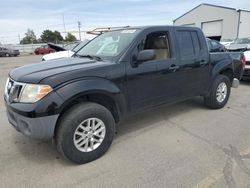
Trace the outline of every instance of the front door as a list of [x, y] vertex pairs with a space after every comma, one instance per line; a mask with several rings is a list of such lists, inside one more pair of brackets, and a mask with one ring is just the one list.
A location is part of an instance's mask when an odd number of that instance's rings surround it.
[[[171, 37], [171, 31], [168, 29], [160, 31], [155, 31], [148, 32], [143, 35], [139, 41], [135, 46], [131, 57], [131, 61], [126, 65], [127, 81], [128, 98], [130, 109], [131, 111], [136, 110], [147, 107], [154, 106], [165, 103], [178, 96], [174, 75], [178, 70], [178, 66], [174, 51], [172, 44]], [[133, 66], [137, 56], [140, 51], [147, 49], [154, 49], [156, 53], [156, 58], [150, 61], [144, 62], [136, 66]]]

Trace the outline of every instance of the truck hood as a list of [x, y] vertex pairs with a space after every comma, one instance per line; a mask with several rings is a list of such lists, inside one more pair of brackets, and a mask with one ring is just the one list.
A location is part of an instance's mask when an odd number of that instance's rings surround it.
[[61, 74], [63, 74], [69, 72], [73, 72], [74, 75], [74, 71], [88, 71], [94, 68], [101, 67], [105, 67], [109, 65], [113, 65], [115, 63], [92, 60], [91, 60], [87, 58], [79, 58], [75, 57], [73, 58], [64, 58], [56, 60], [46, 61], [44, 61], [40, 63], [33, 64], [20, 67], [13, 70], [9, 73], [10, 78], [18, 82], [29, 83], [31, 83], [36, 84], [49, 77], [52, 77], [52, 79]]

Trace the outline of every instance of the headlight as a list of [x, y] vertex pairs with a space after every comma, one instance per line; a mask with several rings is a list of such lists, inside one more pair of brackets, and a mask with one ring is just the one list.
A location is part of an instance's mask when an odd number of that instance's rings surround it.
[[9, 82], [9, 77], [6, 82], [5, 87], [4, 94], [7, 95], [8, 86]]
[[20, 102], [27, 103], [33, 103], [41, 99], [54, 90], [48, 85], [39, 85], [31, 84], [27, 84], [25, 85], [20, 97]]

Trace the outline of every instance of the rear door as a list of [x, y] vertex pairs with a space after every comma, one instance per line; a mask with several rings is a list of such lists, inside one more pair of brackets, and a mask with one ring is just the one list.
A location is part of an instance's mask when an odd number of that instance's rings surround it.
[[179, 77], [178, 79], [182, 86], [180, 89], [183, 97], [191, 97], [197, 95], [203, 94], [208, 83], [210, 74], [209, 69], [209, 55], [206, 42], [204, 37], [202, 33], [198, 30], [192, 29], [176, 29], [176, 39], [179, 50], [179, 56], [178, 60], [180, 65], [179, 73]]

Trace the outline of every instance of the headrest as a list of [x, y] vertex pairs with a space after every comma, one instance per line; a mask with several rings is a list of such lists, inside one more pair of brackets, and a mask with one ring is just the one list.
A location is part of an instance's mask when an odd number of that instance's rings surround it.
[[166, 38], [160, 37], [159, 38], [155, 38], [153, 42], [153, 48], [156, 49], [167, 49], [168, 48]]

